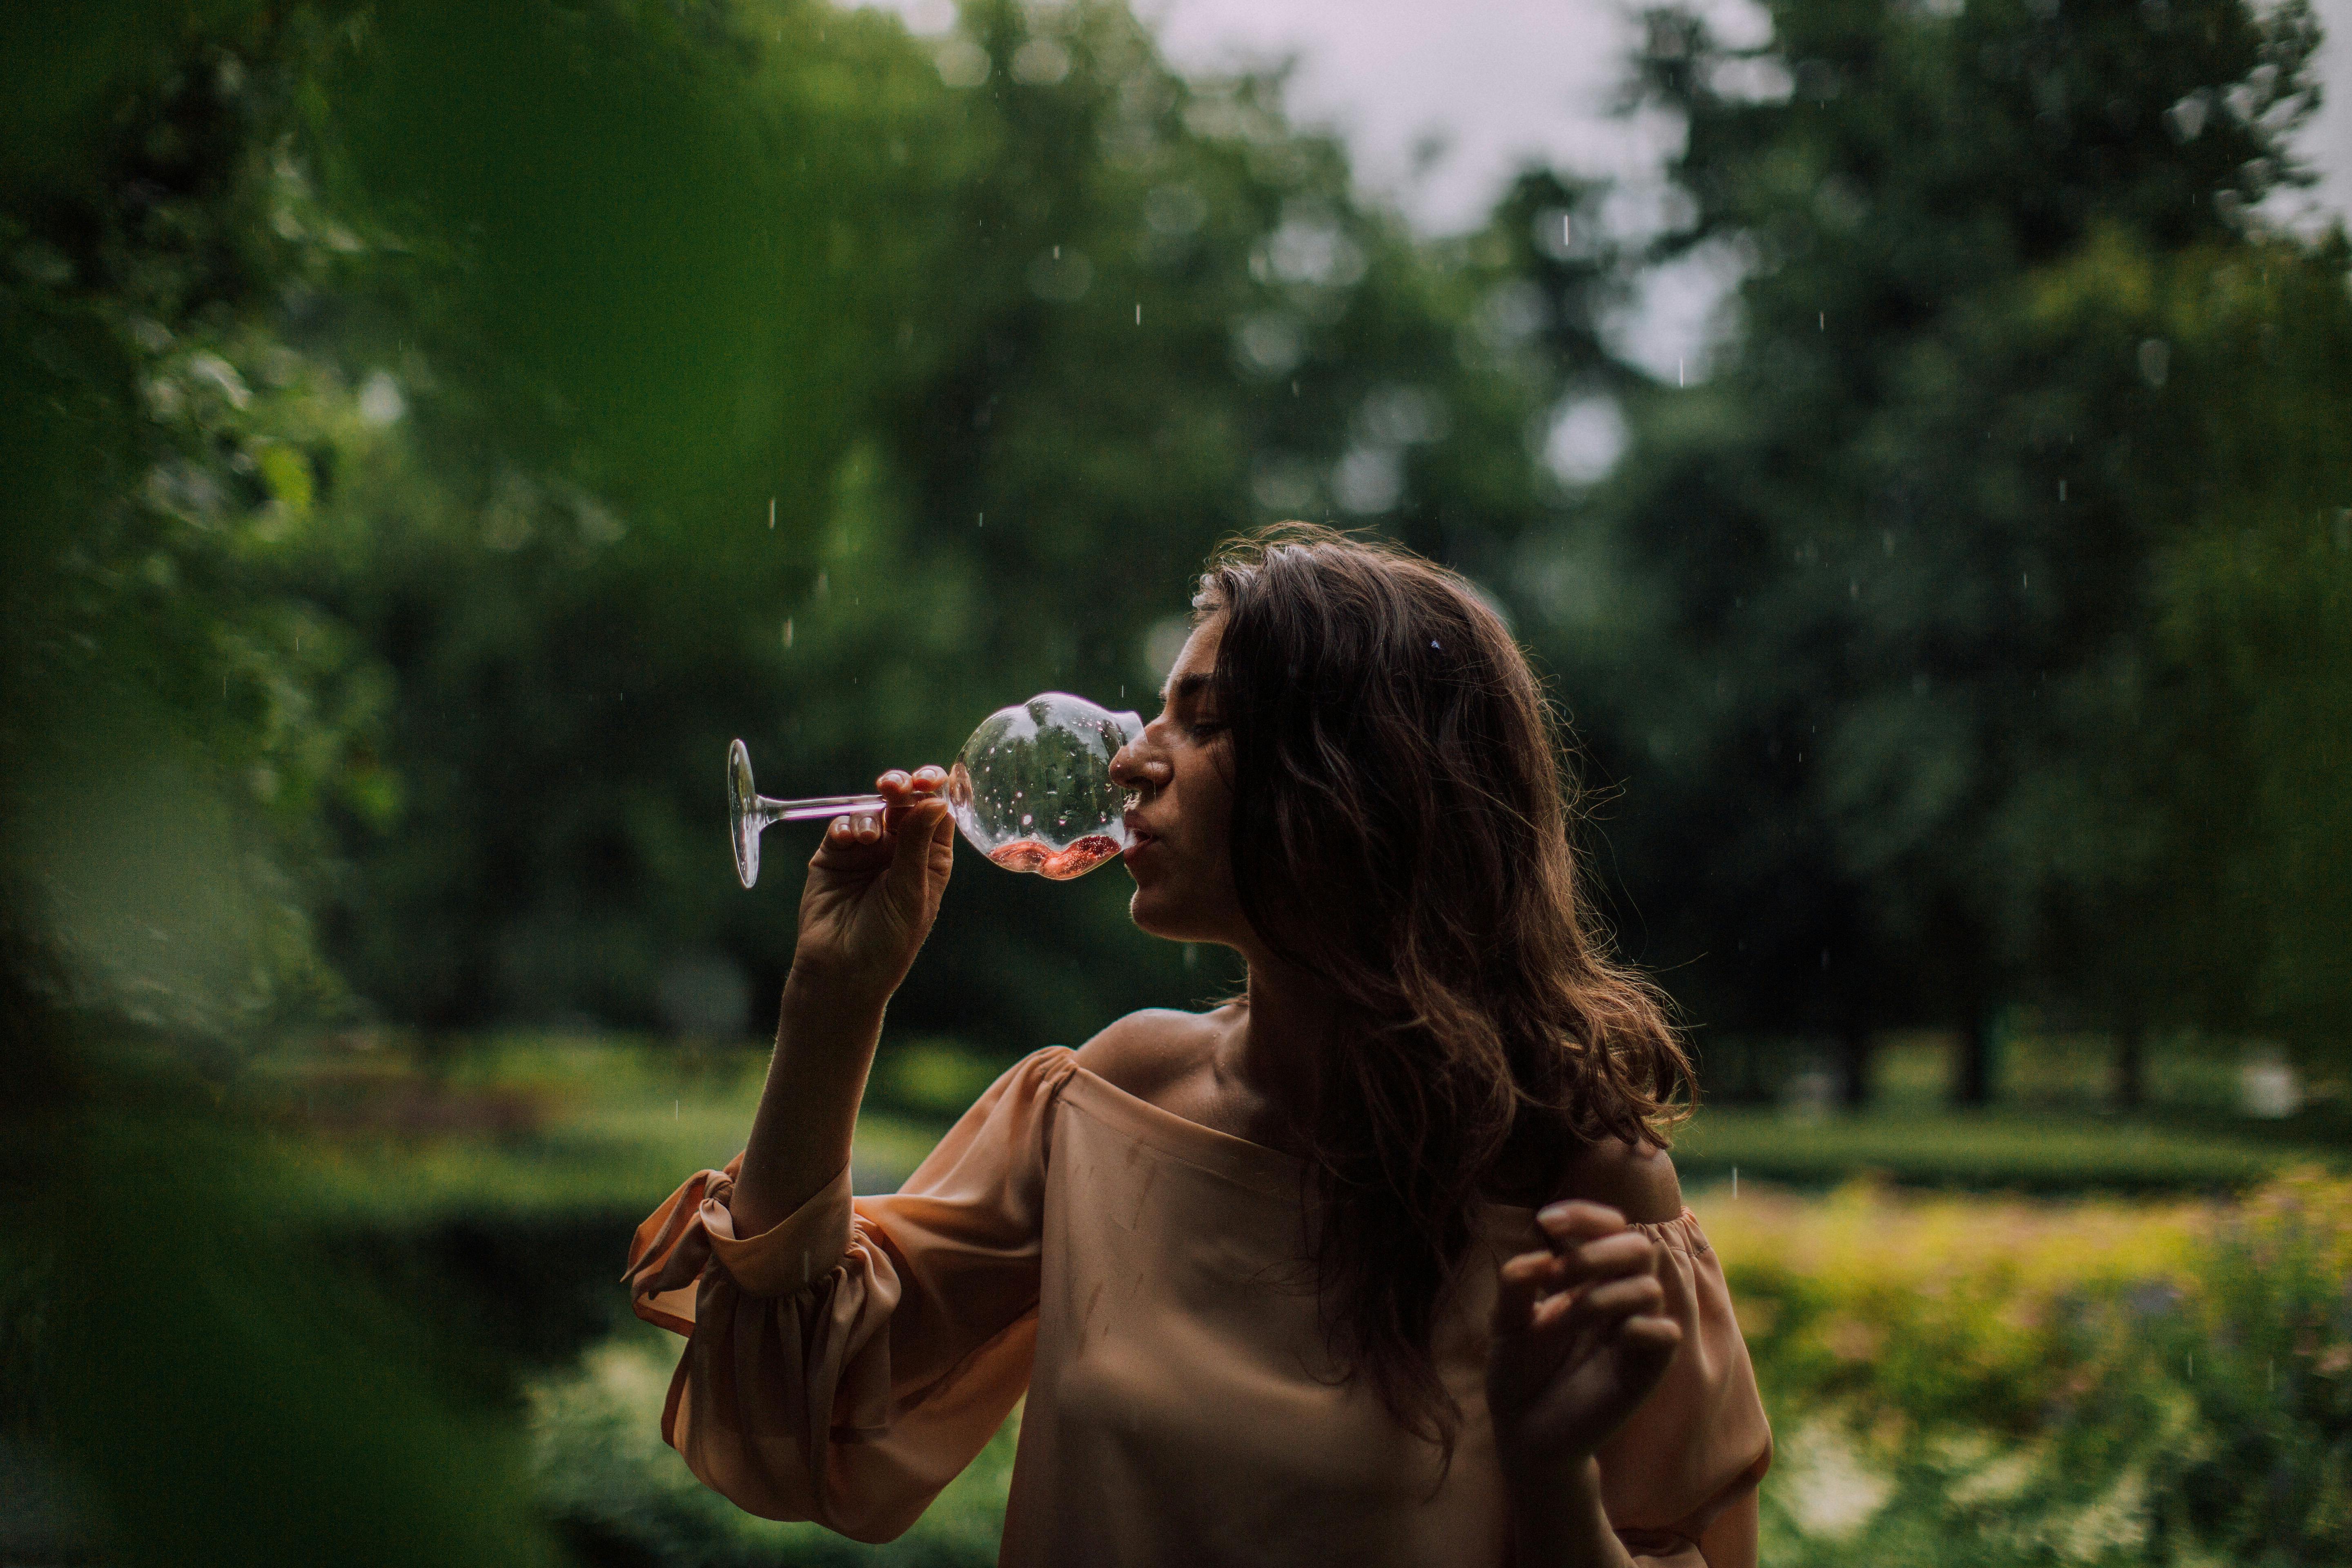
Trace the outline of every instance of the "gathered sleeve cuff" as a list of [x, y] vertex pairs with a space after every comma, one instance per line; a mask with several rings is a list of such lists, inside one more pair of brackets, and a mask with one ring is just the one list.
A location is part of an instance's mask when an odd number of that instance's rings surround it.
[[688, 1338], [663, 1413], [663, 1434], [701, 1480], [748, 1510], [772, 1519], [813, 1520], [857, 1541], [884, 1542], [901, 1534], [992, 1435], [1028, 1384], [1034, 1336], [1045, 1171], [1054, 1102], [1075, 1068], [1073, 1053], [1056, 1047], [1016, 1063], [965, 1114], [896, 1195], [852, 1199], [846, 1170], [769, 1231], [740, 1238], [729, 1205], [740, 1161], [693, 1176], [636, 1229], [625, 1276], [638, 1316]]
[[1686, 1208], [1675, 1221], [1634, 1226], [1663, 1245], [1659, 1277], [1665, 1294], [1664, 1311], [1682, 1326], [1683, 1339], [1659, 1385], [1599, 1453], [1604, 1510], [1635, 1561], [1660, 1568], [1754, 1568], [1757, 1555], [1757, 1488], [1769, 1466], [1773, 1443], [1750, 1362], [1719, 1262], [1694, 1215]]

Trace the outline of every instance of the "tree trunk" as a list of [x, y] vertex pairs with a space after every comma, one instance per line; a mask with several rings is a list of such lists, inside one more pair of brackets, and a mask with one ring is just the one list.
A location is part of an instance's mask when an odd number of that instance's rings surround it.
[[1839, 1032], [1837, 1061], [1840, 1101], [1847, 1110], [1856, 1111], [1866, 1109], [1872, 1098], [1874, 1043], [1868, 1028], [1858, 1023], [1850, 1023]]
[[1993, 1008], [1981, 1005], [1971, 1010], [1954, 1072], [1950, 1098], [1955, 1105], [1979, 1109], [1991, 1103], [1998, 1068]]
[[2137, 1016], [2127, 1016], [2115, 1033], [2111, 1083], [2112, 1108], [2124, 1111], [2137, 1110], [2145, 1102], [2145, 1026]]

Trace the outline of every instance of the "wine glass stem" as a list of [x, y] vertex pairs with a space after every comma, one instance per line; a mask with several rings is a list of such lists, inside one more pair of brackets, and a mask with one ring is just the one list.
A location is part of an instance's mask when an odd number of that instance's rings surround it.
[[877, 794], [782, 800], [761, 795], [754, 798], [753, 812], [761, 828], [772, 823], [822, 819], [859, 813], [881, 813], [888, 804]]

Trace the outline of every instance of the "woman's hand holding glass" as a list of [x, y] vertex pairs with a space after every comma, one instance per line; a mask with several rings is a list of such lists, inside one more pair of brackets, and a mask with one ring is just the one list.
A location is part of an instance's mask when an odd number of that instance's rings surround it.
[[836, 994], [882, 1002], [902, 983], [937, 915], [953, 865], [956, 827], [942, 795], [949, 780], [946, 771], [933, 764], [910, 773], [898, 769], [885, 773], [876, 783], [883, 809], [854, 812], [833, 820], [811, 861], [802, 897], [793, 973], [796, 983], [817, 984]]

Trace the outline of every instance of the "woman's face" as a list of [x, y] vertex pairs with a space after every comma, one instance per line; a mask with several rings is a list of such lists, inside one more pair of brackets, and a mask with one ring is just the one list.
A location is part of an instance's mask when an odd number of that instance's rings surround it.
[[1228, 850], [1231, 802], [1228, 742], [1210, 682], [1223, 630], [1223, 616], [1213, 615], [1192, 632], [1166, 679], [1161, 712], [1112, 760], [1113, 777], [1136, 796], [1125, 817], [1131, 841], [1123, 859], [1136, 885], [1130, 902], [1130, 916], [1141, 930], [1167, 940], [1245, 946], [1249, 929], [1235, 895]]

